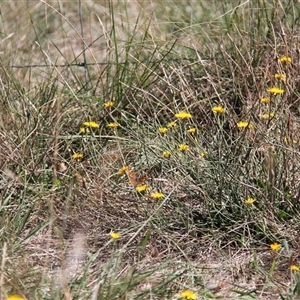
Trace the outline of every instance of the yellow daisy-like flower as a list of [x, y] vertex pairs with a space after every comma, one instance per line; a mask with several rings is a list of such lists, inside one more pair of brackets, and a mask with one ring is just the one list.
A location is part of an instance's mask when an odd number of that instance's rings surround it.
[[193, 292], [190, 290], [186, 290], [184, 291], [179, 294], [179, 298], [181, 299], [192, 300], [197, 300], [197, 295]]
[[253, 128], [253, 126], [250, 122], [244, 121], [239, 121], [237, 124], [238, 128]]
[[150, 196], [153, 200], [154, 199], [158, 200], [164, 197], [164, 194], [160, 192], [154, 192], [150, 194]]
[[195, 133], [197, 129], [194, 127], [192, 128], [190, 128], [186, 130], [188, 134], [189, 133]]
[[21, 296], [16, 294], [11, 294], [13, 295], [8, 296], [7, 300], [27, 300], [25, 298]]
[[117, 232], [112, 231], [111, 233], [110, 231], [110, 235], [112, 239], [116, 240], [120, 238], [121, 236], [122, 235]]
[[300, 270], [298, 266], [296, 265], [291, 265], [290, 268], [292, 272], [296, 272]]
[[113, 101], [108, 101], [104, 103], [104, 107], [106, 108], [110, 108], [113, 107], [115, 102]]
[[129, 170], [129, 166], [124, 166], [118, 170], [118, 174], [120, 175], [124, 175], [126, 172], [127, 171]]
[[112, 123], [108, 123], [106, 126], [110, 128], [116, 128], [120, 125], [119, 124], [115, 122], [110, 122]]
[[266, 113], [261, 116], [262, 118], [267, 120], [272, 118], [276, 115], [273, 113]]
[[283, 56], [281, 57], [277, 60], [281, 63], [285, 63], [290, 62], [288, 63], [292, 62], [292, 58], [288, 56]]
[[83, 125], [87, 127], [94, 128], [99, 128], [99, 124], [98, 123], [93, 121], [88, 121], [90, 122], [84, 122]]
[[274, 87], [267, 89], [267, 92], [271, 93], [275, 95], [279, 94], [283, 94], [284, 92], [284, 90], [277, 87]]
[[261, 99], [261, 103], [267, 104], [270, 103], [270, 98], [268, 97], [264, 97], [262, 98]]
[[287, 78], [285, 74], [276, 73], [274, 76], [274, 78], [284, 82], [288, 81], [287, 80]]
[[202, 151], [202, 153], [201, 151], [199, 155], [204, 158], [205, 157], [207, 156], [207, 152], [206, 151]]
[[254, 198], [249, 198], [245, 200], [245, 203], [249, 205], [253, 205], [253, 203], [257, 200]]
[[139, 185], [135, 187], [136, 191], [140, 192], [144, 192], [148, 190], [149, 190], [150, 186], [148, 185]]
[[80, 127], [79, 133], [80, 131], [81, 134], [85, 134], [86, 132], [86, 128], [84, 127]]
[[189, 145], [185, 144], [179, 144], [178, 146], [179, 150], [183, 152], [188, 150], [190, 148]]
[[277, 243], [274, 243], [270, 245], [271, 250], [277, 252], [275, 251], [279, 251], [281, 249], [281, 245]]
[[72, 159], [77, 160], [81, 159], [82, 157], [83, 159], [83, 154], [81, 153], [75, 153], [72, 155]]
[[176, 118], [181, 119], [188, 119], [192, 118], [192, 115], [189, 113], [185, 111], [182, 111], [176, 114], [175, 115]]
[[159, 129], [158, 127], [158, 132], [162, 134], [163, 134], [167, 133], [168, 129], [169, 128], [164, 127], [160, 127]]
[[171, 152], [167, 150], [165, 151], [164, 151], [162, 155], [164, 159], [165, 158], [169, 158], [171, 156]]
[[170, 128], [174, 128], [178, 126], [178, 124], [176, 122], [172, 121], [168, 123], [168, 127]]
[[218, 114], [223, 114], [225, 112], [225, 108], [221, 106], [214, 106], [212, 109], [213, 113]]

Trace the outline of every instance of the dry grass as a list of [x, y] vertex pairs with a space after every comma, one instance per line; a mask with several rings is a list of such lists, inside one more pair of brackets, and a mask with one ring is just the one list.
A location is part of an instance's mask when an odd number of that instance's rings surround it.
[[[86, 1], [82, 3], [80, 20], [78, 2], [41, 1], [33, 3], [9, 1], [1, 10], [2, 53], [0, 135], [1, 258], [0, 299], [6, 299], [8, 294], [17, 293], [31, 299], [177, 299], [180, 292], [188, 288], [198, 294], [198, 299], [298, 299], [299, 274], [290, 270], [291, 265], [299, 266], [299, 107], [298, 7], [291, 1], [258, 1], [224, 4], [217, 1], [191, 1], [184, 3], [169, 1], [132, 1], [125, 3], [118, 1]], [[138, 192], [129, 172], [121, 176], [118, 172], [122, 166], [130, 166], [137, 177], [148, 175], [147, 184], [151, 187], [150, 191]], [[80, 134], [80, 129], [85, 121], [95, 121], [99, 126]], [[284, 94], [273, 96], [266, 90], [274, 85], [284, 89]], [[182, 110], [192, 114], [192, 118], [185, 120], [176, 119], [174, 115]], [[238, 121], [252, 122], [254, 128], [237, 128]], [[282, 248], [278, 252], [270, 250], [270, 243], [279, 242]], [[151, 199], [151, 191], [165, 194], [161, 200]], [[216, 105], [225, 108], [225, 113], [216, 114], [211, 111]], [[118, 231], [122, 237], [117, 240], [110, 239], [110, 231]], [[291, 57], [293, 62], [281, 63], [277, 60], [284, 55]], [[48, 66], [17, 68], [10, 66], [43, 64]], [[276, 73], [285, 75], [289, 80], [284, 81], [274, 78]], [[188, 144], [188, 151], [179, 151], [178, 144]], [[260, 100], [264, 97], [271, 97], [270, 103], [264, 105]], [[74, 153], [84, 154], [82, 159], [72, 159]], [[120, 125], [114, 129], [106, 126], [115, 121]], [[261, 115], [274, 113], [274, 117], [265, 120]], [[159, 127], [169, 128], [165, 134], [157, 132]], [[245, 203], [246, 198], [256, 198], [254, 204]], [[113, 107], [105, 108], [106, 101], [114, 101]], [[163, 157], [163, 151], [170, 151], [170, 158]], [[168, 127], [170, 121], [176, 121], [177, 127]], [[196, 133], [186, 132], [195, 127]]]

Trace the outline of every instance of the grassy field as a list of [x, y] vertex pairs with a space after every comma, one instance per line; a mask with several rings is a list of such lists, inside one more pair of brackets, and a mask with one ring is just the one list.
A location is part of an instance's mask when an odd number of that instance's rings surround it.
[[46, 1], [0, 1], [1, 54], [0, 83], [0, 231], [0, 300], [119, 299], [300, 299], [300, 154], [299, 150], [300, 110], [299, 40], [300, 26], [300, 4], [291, 0], [213, 1], [183, 0], [137, 1]]

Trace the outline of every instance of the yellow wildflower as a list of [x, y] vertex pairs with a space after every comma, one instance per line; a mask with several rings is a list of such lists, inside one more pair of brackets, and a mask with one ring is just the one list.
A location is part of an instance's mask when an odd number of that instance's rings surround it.
[[274, 87], [267, 89], [267, 92], [271, 93], [275, 95], [279, 94], [283, 94], [284, 92], [284, 90], [277, 87]]
[[268, 120], [266, 119], [270, 119], [274, 117], [276, 115], [273, 113], [264, 113], [266, 114], [262, 114], [262, 118]]
[[292, 272], [296, 272], [299, 271], [299, 267], [296, 265], [291, 265], [290, 267]]
[[244, 121], [239, 121], [237, 124], [238, 127], [241, 128], [253, 128], [253, 126], [250, 122]]
[[189, 145], [185, 144], [179, 144], [178, 146], [179, 150], [183, 152], [188, 150], [190, 148]]
[[204, 158], [205, 157], [207, 156], [207, 152], [206, 151], [202, 151], [201, 153], [200, 151], [200, 156]]
[[254, 198], [249, 198], [245, 200], [245, 203], [251, 205], [257, 200]]
[[75, 153], [72, 155], [72, 159], [77, 160], [83, 158], [83, 154], [81, 153]]
[[192, 118], [192, 115], [189, 113], [185, 111], [182, 111], [176, 114], [175, 115], [176, 118], [181, 119], [187, 119]]
[[113, 101], [108, 101], [104, 103], [104, 107], [106, 108], [110, 108], [113, 107], [115, 102]]
[[120, 238], [122, 236], [117, 232], [112, 231], [111, 233], [110, 231], [110, 235], [112, 239], [116, 240]]
[[164, 194], [160, 192], [154, 192], [150, 194], [150, 197], [153, 199], [157, 199], [158, 200], [164, 197]]
[[212, 109], [213, 113], [218, 114], [223, 114], [225, 112], [225, 108], [221, 106], [214, 106]]
[[94, 128], [99, 128], [99, 124], [93, 121], [88, 121], [90, 122], [84, 122], [83, 125], [87, 127]]
[[169, 128], [174, 128], [178, 126], [178, 124], [176, 122], [172, 121], [173, 122], [169, 122], [168, 125]]
[[179, 298], [181, 299], [192, 300], [197, 300], [197, 295], [193, 292], [190, 290], [186, 290], [184, 291], [179, 294]]
[[148, 190], [150, 187], [151, 186], [144, 184], [146, 185], [139, 185], [135, 187], [136, 191], [140, 192], [144, 192]]
[[261, 97], [261, 102], [265, 104], [269, 103], [270, 102], [270, 98], [268, 97], [263, 97], [262, 99]]
[[84, 127], [80, 127], [80, 133], [82, 134], [86, 133], [86, 128]]
[[162, 134], [163, 134], [167, 133], [168, 129], [169, 128], [164, 127], [160, 127], [159, 129], [158, 127], [158, 132]]
[[281, 57], [277, 60], [281, 63], [283, 63], [292, 62], [292, 58], [288, 56], [283, 56]]
[[11, 294], [13, 295], [8, 296], [7, 300], [27, 300], [25, 298], [21, 296], [16, 294]]
[[118, 174], [120, 175], [124, 175], [126, 172], [127, 171], [129, 170], [129, 166], [124, 166], [118, 170]]
[[112, 123], [108, 123], [106, 126], [110, 128], [116, 128], [120, 125], [119, 124], [115, 122], [110, 122]]
[[192, 128], [190, 128], [186, 130], [188, 134], [189, 133], [195, 133], [197, 129], [194, 127]]
[[165, 151], [164, 151], [162, 155], [164, 159], [165, 158], [169, 158], [171, 156], [171, 152], [167, 150]]
[[281, 249], [281, 245], [277, 243], [274, 243], [270, 245], [271, 250], [277, 252], [275, 251], [279, 251]]
[[274, 78], [284, 82], [288, 81], [287, 80], [287, 78], [285, 74], [276, 73], [274, 76]]

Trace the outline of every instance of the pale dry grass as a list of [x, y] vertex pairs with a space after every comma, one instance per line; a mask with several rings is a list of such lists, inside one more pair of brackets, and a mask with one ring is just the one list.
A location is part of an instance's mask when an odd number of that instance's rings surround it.
[[[90, 299], [126, 299], [165, 299], [176, 299], [177, 292], [186, 288], [196, 289], [200, 299], [219, 296], [228, 299], [240, 293], [240, 298], [272, 299], [289, 294], [294, 286], [289, 270], [290, 258], [297, 251], [298, 231], [297, 198], [299, 194], [299, 144], [283, 143], [283, 138], [296, 139], [299, 126], [298, 62], [297, 34], [280, 23], [270, 31], [268, 40], [261, 37], [253, 47], [249, 32], [252, 8], [250, 3], [235, 7], [221, 5], [218, 1], [208, 2], [189, 1], [184, 8], [173, 1], [131, 1], [125, 4], [120, 1], [82, 1], [84, 40], [82, 36], [77, 3], [59, 1], [11, 2], [1, 7], [2, 57], [1, 143], [1, 193], [3, 209], [3, 255], [1, 288], [9, 292], [27, 293], [33, 299], [62, 298]], [[276, 108], [276, 122], [261, 120], [261, 114], [266, 110], [259, 101], [269, 86], [277, 83], [273, 78], [274, 72], [288, 72], [290, 80], [285, 86], [286, 92]], [[129, 165], [139, 174], [149, 173], [152, 188], [163, 191], [166, 197], [161, 201], [153, 201], [146, 195], [138, 194], [128, 182], [128, 177], [116, 174], [122, 165]], [[179, 129], [166, 136], [158, 135], [157, 128], [174, 120], [174, 113], [183, 110], [193, 112], [193, 119], [179, 124]], [[85, 55], [87, 63], [108, 63], [104, 65], [88, 66], [88, 78], [82, 66], [14, 69], [7, 65], [82, 63]], [[274, 255], [269, 249], [269, 243], [279, 240], [285, 248], [277, 263], [276, 272], [269, 274]], [[100, 128], [85, 136], [79, 135], [79, 128], [87, 119], [100, 122]], [[240, 131], [235, 125], [242, 118], [255, 123], [255, 131]], [[278, 64], [278, 55], [287, 54], [293, 56], [293, 63], [286, 69]], [[227, 114], [218, 118], [210, 110], [215, 105], [224, 105]], [[253, 194], [259, 199], [253, 209], [244, 205], [244, 199]], [[114, 244], [108, 235], [112, 229], [122, 232], [122, 239]], [[176, 150], [181, 142], [188, 142], [192, 148], [184, 154]], [[118, 131], [110, 131], [105, 124], [116, 120], [121, 123]], [[103, 102], [115, 99], [116, 105], [111, 111], [104, 110]], [[236, 11], [246, 18], [237, 27], [233, 26]], [[76, 152], [84, 152], [84, 159], [76, 163], [70, 156]], [[162, 159], [162, 150], [173, 150], [170, 160]], [[197, 126], [197, 135], [188, 135], [185, 130]], [[283, 13], [281, 9], [273, 21], [279, 20]], [[198, 155], [203, 151], [208, 154], [205, 158]], [[83, 41], [87, 48], [83, 53]]]

